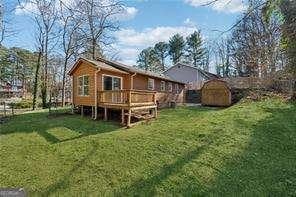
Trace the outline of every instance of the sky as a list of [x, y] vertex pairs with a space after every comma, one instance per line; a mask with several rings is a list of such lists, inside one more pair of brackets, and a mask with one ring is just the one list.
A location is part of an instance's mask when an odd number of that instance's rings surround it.
[[[118, 17], [120, 21], [120, 30], [114, 33], [115, 41], [113, 45], [114, 49], [117, 53], [117, 58], [122, 62], [131, 65], [136, 63], [137, 56], [142, 49], [149, 47], [160, 41], [168, 41], [171, 36], [178, 33], [185, 37], [197, 30], [201, 30], [202, 36], [205, 42], [209, 43], [221, 37], [221, 32], [230, 28], [235, 22], [240, 14], [244, 11], [246, 7], [242, 0], [218, 0], [216, 3], [205, 6], [210, 0], [124, 0], [125, 8], [125, 12]], [[20, 8], [17, 0], [3, 0], [9, 11], [9, 23], [17, 33], [6, 40], [3, 45], [10, 47], [15, 46], [25, 48], [31, 50], [35, 50], [34, 38], [35, 40], [34, 23], [30, 18], [28, 12]], [[23, 2], [23, 5], [27, 10], [34, 9], [30, 4]]]

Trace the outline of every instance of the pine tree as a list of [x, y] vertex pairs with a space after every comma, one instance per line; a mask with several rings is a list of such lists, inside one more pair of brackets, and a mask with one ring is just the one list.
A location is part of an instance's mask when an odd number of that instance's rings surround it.
[[200, 31], [195, 31], [193, 34], [189, 35], [186, 39], [187, 45], [186, 49], [187, 53], [187, 57], [195, 67], [200, 67], [204, 63], [206, 56], [206, 52], [202, 45], [202, 39], [200, 33]]
[[155, 44], [154, 48], [155, 54], [158, 59], [160, 63], [161, 68], [160, 69], [161, 71], [165, 71], [165, 58], [168, 56], [169, 46], [167, 43], [163, 42], [159, 42]]
[[139, 67], [141, 69], [148, 71], [154, 71], [156, 72], [160, 70], [159, 68], [160, 66], [160, 62], [156, 55], [156, 53], [153, 47], [149, 47], [145, 49], [141, 51], [141, 52], [138, 56], [137, 63], [137, 67]]
[[185, 50], [186, 42], [185, 42], [183, 37], [179, 34], [177, 34], [170, 38], [169, 43], [169, 54], [171, 57], [172, 62], [175, 64], [183, 59], [185, 54]]

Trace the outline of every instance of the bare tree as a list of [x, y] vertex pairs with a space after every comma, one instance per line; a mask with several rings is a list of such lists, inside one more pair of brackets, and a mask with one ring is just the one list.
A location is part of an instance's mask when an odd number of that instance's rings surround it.
[[[259, 1], [255, 1], [251, 0], [249, 9], [253, 10], [251, 13], [247, 12], [247, 18], [244, 14], [242, 21], [234, 28], [232, 32], [230, 48], [231, 58], [240, 76], [265, 76], [269, 73], [274, 73], [278, 62], [279, 45], [280, 37], [280, 27], [277, 20], [275, 20], [271, 23], [268, 24], [264, 22], [262, 15], [262, 6], [260, 7], [256, 6], [263, 4]], [[256, 9], [252, 8], [256, 7]]]
[[216, 73], [224, 77], [229, 77], [231, 73], [231, 69], [230, 54], [230, 43], [228, 39], [226, 38], [222, 38], [221, 40], [215, 43], [215, 53], [216, 67]]
[[78, 53], [78, 51], [82, 45], [82, 39], [80, 25], [81, 27], [82, 22], [81, 18], [76, 16], [77, 11], [79, 8], [80, 2], [76, 3], [77, 2], [73, 2], [71, 5], [67, 5], [61, 0], [60, 1], [60, 15], [59, 19], [61, 24], [62, 24], [62, 45], [64, 57], [63, 63], [62, 78], [62, 106], [65, 106], [65, 99], [66, 75], [67, 67], [71, 58], [76, 54]]
[[118, 30], [119, 27], [116, 21], [116, 16], [123, 11], [123, 7], [121, 3], [115, 0], [102, 1], [100, 0], [83, 0], [81, 4], [79, 11], [79, 17], [83, 20], [83, 24], [82, 28], [84, 32], [83, 32], [86, 39], [86, 44], [85, 49], [86, 55], [93, 59], [97, 59], [95, 58], [103, 55], [103, 48], [109, 45], [114, 41], [110, 33], [111, 32]]
[[[26, 3], [30, 3], [35, 8], [31, 10], [26, 10], [24, 11], [29, 12], [36, 26], [36, 46], [38, 53], [38, 58], [35, 75], [34, 86], [33, 105], [33, 109], [35, 109], [36, 101], [37, 97], [37, 93], [40, 70], [42, 71], [41, 80], [41, 89], [42, 105], [44, 109], [47, 104], [47, 99], [48, 77], [48, 59], [51, 46], [49, 45], [53, 45], [51, 41], [57, 38], [57, 36], [54, 31], [55, 31], [55, 26], [58, 16], [56, 6], [56, 0], [29, 0], [25, 2]], [[25, 4], [19, 1], [19, 5], [22, 6]]]
[[48, 59], [49, 55], [50, 43], [56, 36], [54, 33], [54, 25], [56, 24], [57, 16], [58, 18], [56, 7], [56, 1], [54, 0], [35, 0], [30, 2], [36, 6], [36, 12], [33, 13], [33, 17], [37, 27], [36, 31], [38, 32], [37, 45], [39, 50], [42, 49], [41, 54], [42, 64], [41, 87], [42, 107], [45, 108], [47, 107], [47, 100], [48, 78]]

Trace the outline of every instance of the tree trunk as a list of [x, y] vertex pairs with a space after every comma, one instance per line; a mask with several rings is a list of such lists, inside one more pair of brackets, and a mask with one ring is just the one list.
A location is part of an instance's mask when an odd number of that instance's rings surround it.
[[65, 105], [65, 85], [66, 75], [66, 71], [68, 60], [67, 56], [65, 59], [64, 66], [63, 74], [62, 83], [62, 107], [66, 106]]
[[34, 85], [33, 96], [33, 110], [35, 110], [36, 106], [37, 93], [38, 85], [39, 69], [40, 69], [41, 61], [42, 52], [40, 51], [38, 54], [38, 58], [37, 63], [35, 75]]
[[42, 100], [42, 105], [43, 109], [47, 108], [47, 90], [48, 74], [48, 35], [46, 35], [45, 42], [45, 48], [44, 65], [44, 74], [43, 79], [41, 92]]

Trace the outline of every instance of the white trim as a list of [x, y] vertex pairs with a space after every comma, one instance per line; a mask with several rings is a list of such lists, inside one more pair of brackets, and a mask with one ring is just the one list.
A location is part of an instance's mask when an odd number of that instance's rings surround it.
[[[85, 95], [84, 92], [84, 86], [85, 86], [87, 85], [84, 85], [84, 77], [87, 76], [88, 76], [89, 80], [89, 84], [87, 86], [90, 87], [90, 75], [81, 75], [77, 77], [77, 95], [81, 97], [86, 97], [90, 96], [90, 89], [89, 87], [88, 94], [89, 95]], [[81, 76], [83, 80], [82, 91], [83, 94], [81, 94], [83, 95], [79, 94], [79, 86], [80, 88], [79, 82], [79, 78], [81, 78]]]
[[[155, 79], [151, 78], [148, 78], [147, 85], [147, 89], [150, 90], [154, 90], [155, 88]], [[149, 88], [149, 80], [152, 80], [152, 88]]]
[[[160, 91], [166, 91], [166, 82], [162, 80], [160, 83]], [[162, 85], [162, 84], [164, 84], [164, 90]]]
[[[123, 77], [117, 76], [116, 75], [102, 74], [102, 90], [104, 90], [104, 76], [106, 76], [114, 78], [119, 78], [121, 82], [120, 83], [120, 87], [121, 85], [120, 90], [122, 90], [123, 84]], [[113, 87], [113, 78], [112, 80], [112, 89]]]
[[169, 92], [173, 92], [173, 86], [172, 82], [168, 82], [168, 90]]
[[179, 93], [179, 84], [176, 83], [175, 85], [175, 89], [176, 93]]

